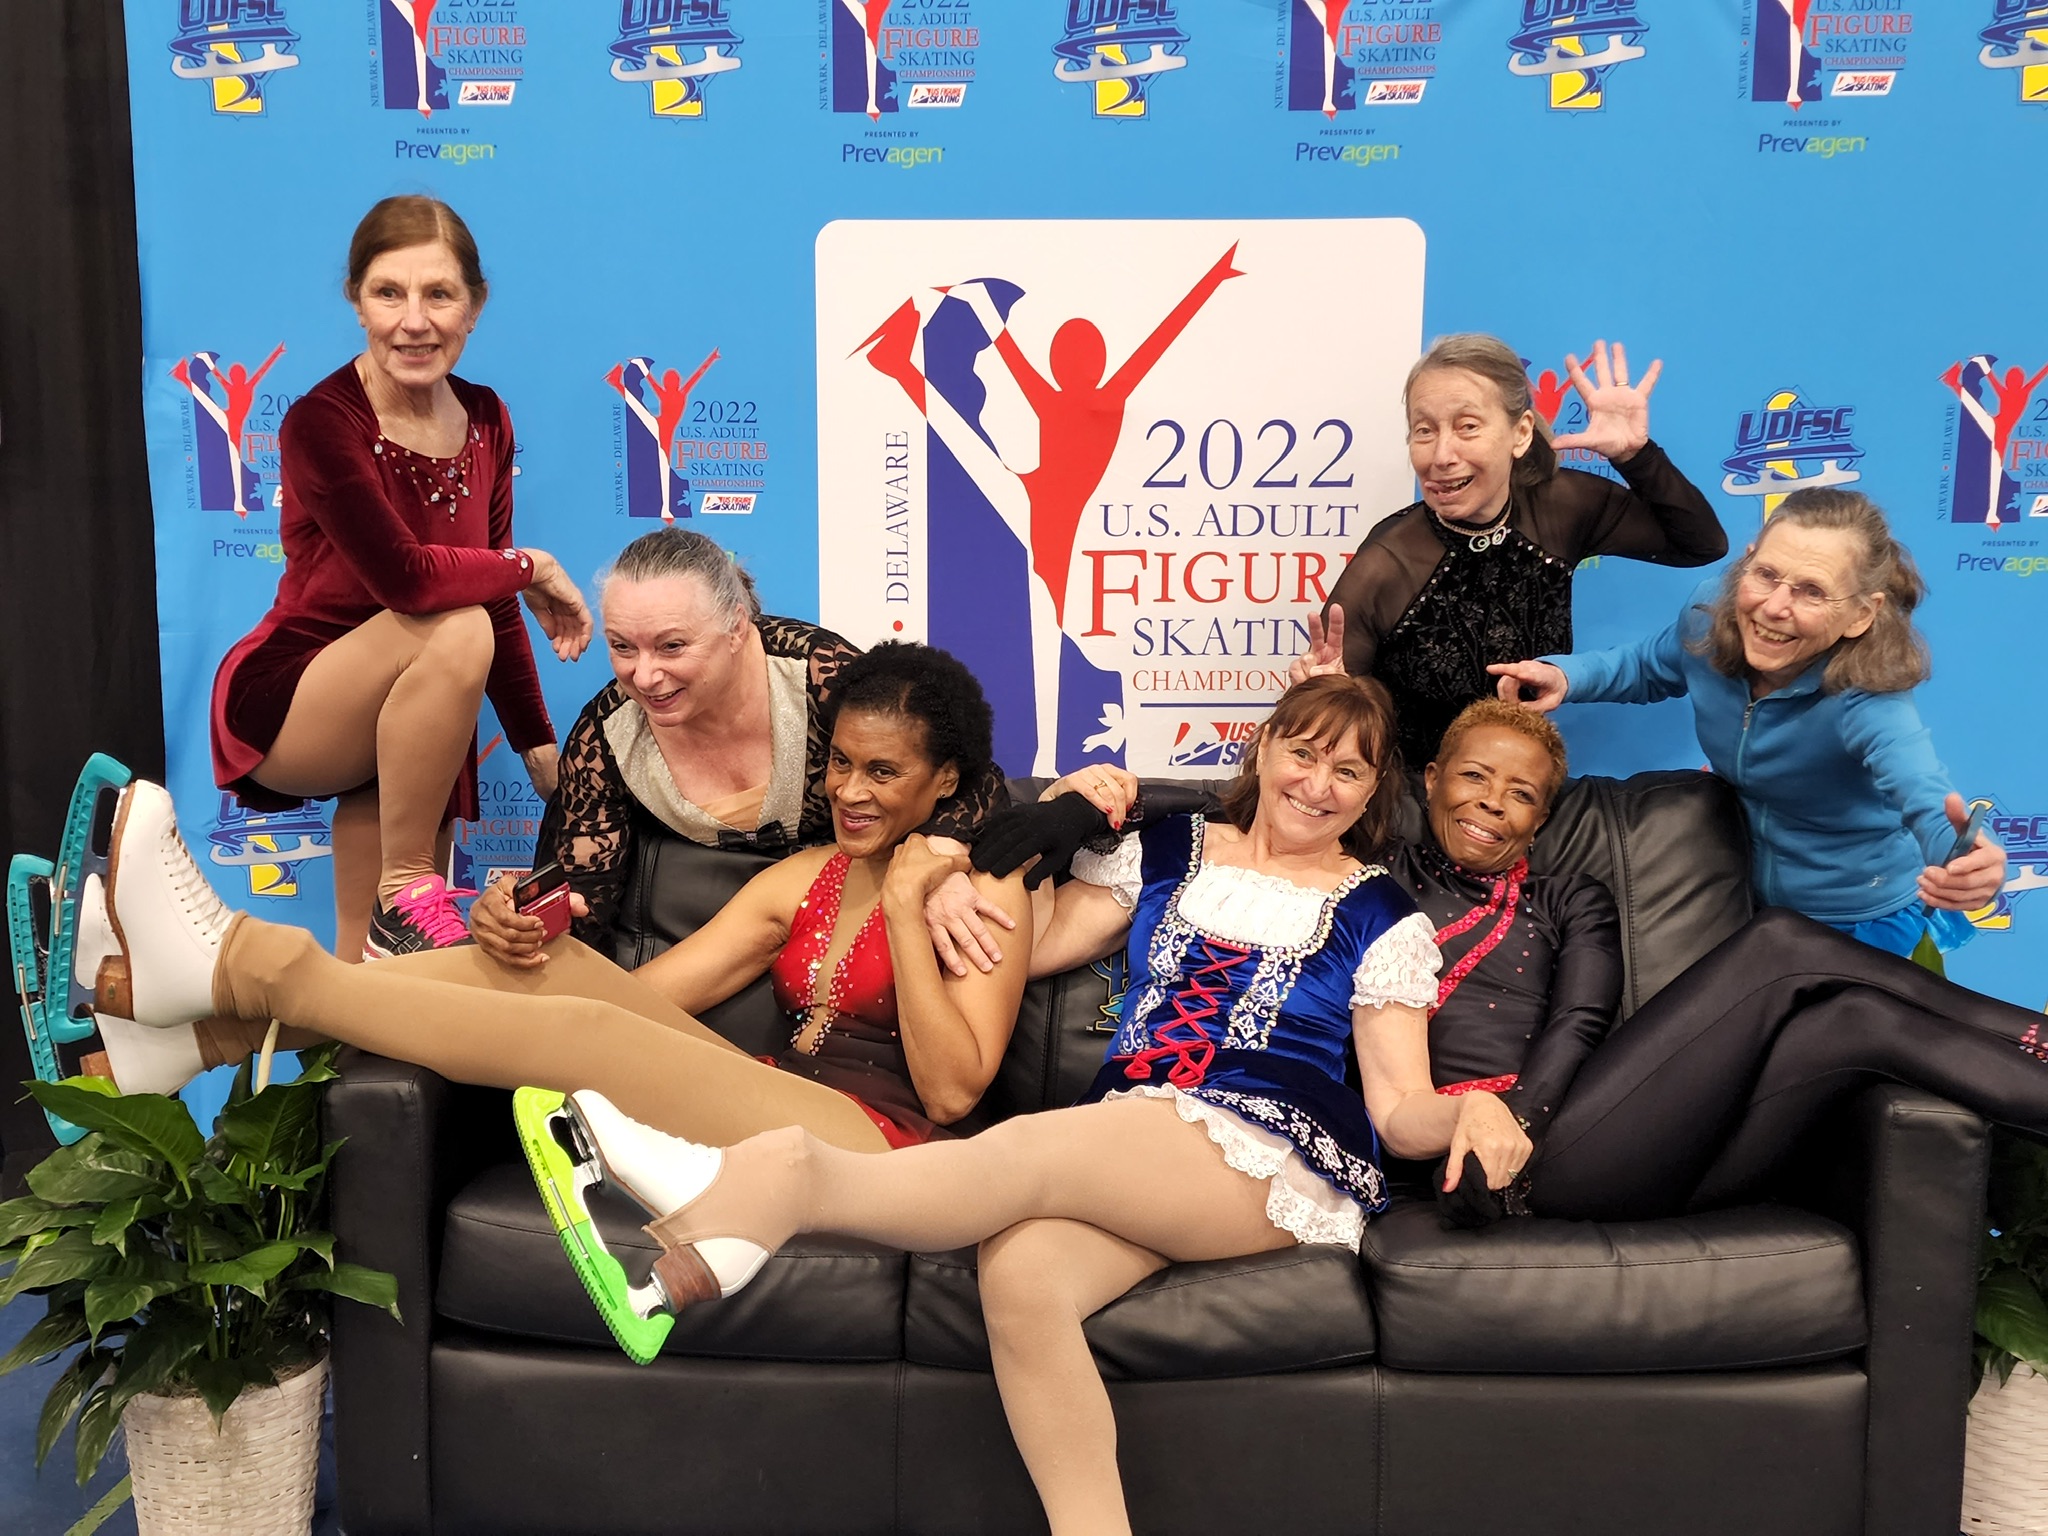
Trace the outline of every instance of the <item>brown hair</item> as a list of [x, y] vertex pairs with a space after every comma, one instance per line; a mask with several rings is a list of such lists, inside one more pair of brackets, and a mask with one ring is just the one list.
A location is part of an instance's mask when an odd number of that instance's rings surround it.
[[1549, 424], [1533, 408], [1529, 379], [1518, 354], [1499, 338], [1481, 333], [1457, 333], [1436, 339], [1410, 371], [1401, 390], [1404, 412], [1415, 381], [1427, 372], [1453, 370], [1469, 372], [1493, 385], [1511, 423], [1527, 411], [1533, 417], [1534, 431], [1528, 450], [1513, 463], [1511, 485], [1528, 490], [1553, 478], [1558, 466]]
[[481, 269], [476, 244], [465, 222], [449, 205], [429, 196], [413, 194], [388, 197], [375, 204], [360, 221], [350, 241], [344, 295], [352, 304], [358, 301], [367, 268], [377, 257], [389, 251], [438, 242], [446, 245], [455, 257], [474, 304], [483, 304], [489, 288]]
[[1854, 579], [1856, 596], [1884, 595], [1871, 626], [1861, 636], [1845, 637], [1835, 644], [1823, 672], [1822, 690], [1832, 693], [1854, 688], [1873, 693], [1904, 692], [1927, 680], [1932, 670], [1927, 645], [1912, 621], [1912, 614], [1925, 595], [1926, 587], [1909, 552], [1892, 536], [1883, 510], [1862, 493], [1814, 486], [1789, 493], [1764, 526], [1750, 552], [1728, 567], [1714, 602], [1701, 608], [1710, 619], [1705, 633], [1686, 643], [1723, 675], [1739, 679], [1750, 676], [1736, 616], [1736, 595], [1740, 582], [1774, 524], [1848, 532], [1859, 547]]
[[1268, 738], [1307, 738], [1327, 746], [1354, 735], [1363, 755], [1379, 775], [1362, 814], [1342, 836], [1343, 849], [1362, 862], [1375, 861], [1391, 838], [1400, 801], [1406, 790], [1393, 727], [1393, 706], [1386, 688], [1376, 679], [1325, 673], [1290, 687], [1246, 744], [1238, 775], [1219, 798], [1224, 817], [1240, 831], [1249, 831], [1257, 808], [1260, 790], [1257, 769], [1258, 752]]
[[1463, 708], [1445, 730], [1435, 760], [1437, 766], [1448, 762], [1464, 735], [1477, 727], [1499, 727], [1521, 735], [1543, 749], [1554, 770], [1545, 794], [1545, 810], [1549, 807], [1568, 774], [1568, 758], [1565, 743], [1555, 724], [1546, 716], [1496, 698], [1481, 698]]

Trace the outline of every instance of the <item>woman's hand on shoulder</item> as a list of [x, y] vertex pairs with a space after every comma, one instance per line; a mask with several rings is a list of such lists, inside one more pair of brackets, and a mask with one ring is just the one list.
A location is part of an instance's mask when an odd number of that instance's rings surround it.
[[[942, 851], [932, 839], [921, 833], [911, 833], [894, 851], [883, 883], [883, 900], [899, 912], [922, 914], [927, 900], [936, 889], [952, 875], [967, 870], [966, 855]], [[941, 840], [945, 847], [953, 847], [951, 840]]]
[[1467, 1152], [1476, 1153], [1486, 1173], [1488, 1188], [1503, 1189], [1518, 1176], [1533, 1153], [1533, 1142], [1504, 1102], [1492, 1092], [1475, 1091], [1462, 1095], [1447, 1157], [1450, 1182], [1445, 1185], [1446, 1191], [1455, 1187]]
[[[1497, 678], [1497, 693], [1502, 700], [1538, 713], [1547, 713], [1554, 710], [1565, 701], [1569, 679], [1559, 667], [1539, 659], [1513, 662], [1489, 664], [1486, 670]], [[1523, 691], [1525, 684], [1535, 690], [1533, 697], [1525, 697]]]
[[554, 556], [543, 550], [529, 548], [522, 551], [532, 563], [533, 576], [522, 595], [559, 659], [573, 662], [585, 652], [594, 631], [593, 620], [579, 589]]
[[[929, 892], [925, 900], [924, 919], [940, 964], [957, 978], [968, 974], [969, 965], [986, 974], [1002, 959], [1001, 946], [982, 920], [986, 919], [1009, 931], [1018, 925], [1007, 909], [978, 887], [969, 872], [958, 867]], [[927, 840], [940, 855], [965, 859], [967, 849], [952, 838], [932, 838]]]
[[1555, 437], [1552, 444], [1556, 449], [1587, 448], [1614, 463], [1624, 463], [1649, 442], [1648, 399], [1661, 372], [1661, 360], [1654, 360], [1639, 383], [1631, 385], [1625, 349], [1617, 342], [1612, 349], [1612, 358], [1605, 340], [1596, 340], [1590, 360], [1594, 367], [1594, 378], [1590, 380], [1577, 356], [1566, 355], [1568, 377], [1585, 404], [1587, 418], [1584, 430]]
[[[511, 969], [530, 970], [544, 966], [548, 958], [544, 948], [545, 929], [541, 919], [518, 913], [513, 903], [514, 875], [507, 873], [481, 893], [473, 903], [468, 916], [469, 933], [481, 951], [499, 963]], [[589, 913], [583, 896], [572, 893], [569, 899], [572, 913], [581, 918]]]
[[[1964, 855], [1945, 864], [1926, 866], [1918, 880], [1920, 895], [1929, 906], [1964, 912], [1975, 911], [1995, 902], [2007, 877], [2007, 854], [1981, 829], [1974, 846]], [[1943, 808], [1959, 835], [1968, 823], [1968, 810], [1960, 794], [1950, 792]]]
[[1063, 794], [1077, 794], [1108, 816], [1112, 830], [1119, 829], [1139, 797], [1140, 783], [1137, 775], [1119, 766], [1104, 764], [1079, 769], [1054, 781], [1038, 797], [1039, 803], [1050, 803]]

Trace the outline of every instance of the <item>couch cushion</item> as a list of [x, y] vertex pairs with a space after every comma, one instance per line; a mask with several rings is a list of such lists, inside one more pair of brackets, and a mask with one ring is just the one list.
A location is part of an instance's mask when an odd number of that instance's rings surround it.
[[[1225, 1377], [1357, 1364], [1372, 1359], [1375, 1347], [1375, 1326], [1356, 1257], [1338, 1246], [1305, 1246], [1229, 1260], [1171, 1265], [1087, 1319], [1084, 1330], [1105, 1376], [1112, 1380], [1176, 1380]], [[911, 1257], [905, 1323], [905, 1358], [916, 1364], [989, 1371], [990, 1353], [977, 1290], [973, 1249]]]
[[1591, 1223], [1530, 1218], [1505, 1221], [1480, 1232], [1446, 1230], [1433, 1205], [1407, 1203], [1368, 1224], [1363, 1251], [1386, 1365], [1412, 1370], [1592, 1374], [1783, 1366], [1824, 1360], [1859, 1351], [1867, 1339], [1858, 1250], [1852, 1234], [1829, 1220], [1784, 1206], [1759, 1206], [1637, 1223]]
[[[848, 1239], [803, 1237], [771, 1258], [753, 1282], [732, 1298], [690, 1309], [678, 1318], [662, 1353], [688, 1356], [834, 1362], [894, 1361], [901, 1357], [905, 1259], [901, 1254]], [[514, 1163], [488, 1168], [448, 1204], [435, 1306], [439, 1316], [470, 1326], [538, 1339], [609, 1346], [612, 1339], [565, 1257], [524, 1164]], [[639, 1209], [608, 1197], [597, 1215], [608, 1246], [636, 1278], [650, 1268], [658, 1246], [639, 1227]]]

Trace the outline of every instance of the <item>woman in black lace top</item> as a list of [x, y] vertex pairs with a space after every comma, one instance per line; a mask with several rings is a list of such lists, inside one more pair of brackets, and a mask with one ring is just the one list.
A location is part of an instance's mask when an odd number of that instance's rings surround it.
[[[1725, 556], [1728, 542], [1708, 501], [1649, 439], [1647, 401], [1662, 364], [1631, 385], [1624, 349], [1595, 343], [1590, 380], [1576, 357], [1567, 358], [1569, 379], [1587, 405], [1586, 429], [1554, 440], [1532, 407], [1528, 379], [1515, 352], [1493, 337], [1466, 334], [1438, 340], [1412, 370], [1403, 392], [1410, 456], [1424, 499], [1374, 525], [1336, 584], [1321, 629], [1312, 621], [1312, 649], [1295, 663], [1296, 680], [1321, 668], [1377, 676], [1394, 696], [1404, 757], [1412, 764], [1428, 761], [1449, 722], [1465, 704], [1495, 692], [1486, 664], [1570, 650], [1572, 572], [1580, 560], [1611, 554], [1682, 568], [1708, 564]], [[1606, 457], [1626, 482], [1557, 466], [1557, 448], [1583, 447]]]
[[[693, 530], [671, 525], [647, 534], [623, 550], [602, 581], [601, 624], [616, 676], [581, 712], [562, 746], [558, 786], [537, 833], [535, 863], [558, 862], [587, 911], [573, 923], [577, 937], [608, 954], [637, 828], [651, 821], [703, 846], [751, 849], [771, 858], [832, 840], [833, 828], [823, 786], [829, 743], [826, 721], [837, 674], [860, 650], [836, 634], [801, 621], [763, 615], [751, 580], [720, 545]], [[541, 925], [512, 911], [509, 882], [502, 882], [474, 903], [470, 930], [487, 952], [511, 965], [538, 966]], [[990, 812], [1008, 804], [1000, 769], [993, 766], [941, 803], [926, 833], [968, 844]], [[963, 879], [940, 907], [976, 936], [987, 905], [975, 902]]]

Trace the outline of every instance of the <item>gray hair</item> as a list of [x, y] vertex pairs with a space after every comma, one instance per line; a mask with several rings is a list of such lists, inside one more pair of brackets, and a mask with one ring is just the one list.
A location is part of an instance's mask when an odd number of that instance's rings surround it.
[[1472, 373], [1493, 386], [1511, 423], [1527, 411], [1533, 415], [1534, 431], [1529, 448], [1512, 466], [1511, 481], [1516, 487], [1531, 488], [1549, 480], [1557, 470], [1557, 455], [1551, 444], [1551, 427], [1539, 413], [1534, 413], [1529, 380], [1518, 353], [1499, 338], [1482, 333], [1457, 333], [1437, 338], [1411, 369], [1401, 391], [1404, 410], [1416, 380], [1427, 372], [1453, 370]]
[[607, 585], [616, 577], [637, 582], [687, 576], [701, 582], [713, 607], [720, 615], [742, 610], [743, 622], [761, 617], [762, 609], [754, 581], [731, 553], [705, 535], [678, 525], [667, 525], [630, 542], [598, 576], [596, 583], [600, 605]]

